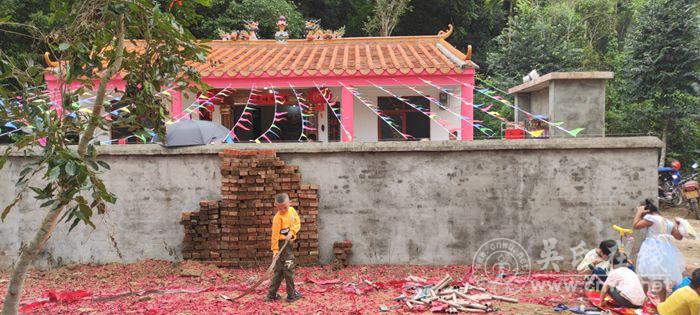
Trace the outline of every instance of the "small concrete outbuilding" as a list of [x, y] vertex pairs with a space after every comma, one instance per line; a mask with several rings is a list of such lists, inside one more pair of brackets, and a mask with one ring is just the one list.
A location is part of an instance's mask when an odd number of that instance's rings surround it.
[[[605, 136], [605, 81], [613, 78], [613, 72], [553, 72], [509, 89], [507, 92], [515, 96], [515, 105], [532, 114], [537, 118], [545, 119], [551, 122], [563, 122], [566, 129], [585, 128], [578, 136]], [[515, 115], [515, 122], [527, 124], [534, 118], [516, 110]], [[551, 137], [561, 137], [566, 136], [564, 131], [551, 127], [544, 133]]]

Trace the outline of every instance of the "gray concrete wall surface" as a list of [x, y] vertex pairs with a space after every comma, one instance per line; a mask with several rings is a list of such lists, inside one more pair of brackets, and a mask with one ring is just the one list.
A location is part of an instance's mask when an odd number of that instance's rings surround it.
[[543, 90], [536, 91], [531, 93], [531, 109], [530, 113], [537, 115], [551, 116], [550, 100], [549, 97], [550, 93], [549, 89], [541, 89]]
[[[528, 112], [532, 112], [531, 107], [531, 99], [530, 94], [526, 93], [514, 94], [515, 102], [515, 106], [517, 106], [523, 110]], [[514, 109], [514, 122], [520, 122], [525, 123], [527, 119], [527, 115], [520, 111]]]
[[[570, 130], [577, 128], [586, 128], [578, 135], [604, 136], [605, 132], [605, 80], [556, 80], [551, 83], [549, 96], [550, 112], [550, 120], [553, 122], [566, 122], [564, 127]], [[550, 134], [555, 137], [560, 136], [565, 136], [566, 132], [559, 130], [555, 128], [551, 128]]]
[[[319, 185], [319, 240], [322, 263], [331, 261], [332, 242], [345, 239], [353, 240], [351, 264], [454, 264], [471, 263], [475, 252], [484, 242], [496, 238], [509, 238], [521, 243], [534, 263], [539, 260], [545, 239], [556, 238], [558, 254], [567, 259], [559, 262], [561, 268], [571, 267], [571, 248], [583, 241], [589, 249], [605, 238], [615, 238], [611, 224], [630, 226], [634, 207], [641, 199], [656, 195], [656, 162], [660, 141], [655, 138], [606, 138], [454, 142], [321, 143], [216, 145], [176, 149], [167, 149], [152, 145], [111, 146], [100, 149], [101, 158], [113, 167], [105, 176], [107, 187], [120, 198], [104, 216], [95, 216], [96, 230], [81, 225], [68, 234], [67, 225], [61, 223], [37, 262], [38, 266], [53, 266], [68, 263], [132, 262], [144, 259], [179, 259], [184, 229], [178, 223], [182, 212], [196, 210], [201, 198], [218, 198], [220, 185], [218, 152], [226, 148], [274, 148], [287, 163], [301, 166], [302, 182]], [[0, 226], [0, 267], [9, 267], [15, 260], [20, 248], [32, 236], [45, 211], [28, 195]], [[14, 184], [25, 158], [13, 155], [0, 173], [0, 205], [8, 204], [15, 191]]]

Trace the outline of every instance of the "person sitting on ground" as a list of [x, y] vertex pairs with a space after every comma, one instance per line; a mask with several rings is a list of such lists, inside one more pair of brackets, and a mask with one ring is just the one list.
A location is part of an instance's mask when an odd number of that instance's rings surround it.
[[617, 243], [613, 240], [604, 240], [599, 245], [599, 247], [591, 250], [587, 253], [579, 264], [576, 269], [580, 274], [590, 274], [591, 276], [586, 278], [586, 287], [595, 287], [596, 290], [600, 290], [600, 287], [607, 277], [607, 274], [610, 269], [609, 258], [611, 253], [617, 251]]
[[666, 301], [662, 302], [657, 309], [660, 315], [695, 315], [700, 314], [700, 268], [692, 271], [691, 281], [689, 285], [681, 288], [668, 297]]
[[601, 305], [605, 307], [608, 304], [605, 298], [608, 294], [615, 302], [616, 306], [628, 308], [641, 308], [645, 301], [646, 297], [641, 281], [635, 272], [630, 269], [627, 257], [624, 253], [614, 252], [611, 262], [612, 264], [612, 269], [609, 273], [601, 291]]
[[[300, 228], [300, 218], [295, 209], [290, 206], [290, 201], [289, 196], [285, 193], [275, 196], [275, 207], [277, 211], [272, 220], [272, 232], [271, 249], [273, 252], [273, 260], [277, 259], [273, 269], [274, 271], [265, 301], [275, 301], [281, 298], [277, 292], [281, 284], [282, 280], [286, 281], [287, 301], [292, 302], [301, 298], [301, 294], [295, 290], [294, 277], [295, 262], [291, 243], [295, 240]], [[285, 241], [289, 243], [284, 247]]]

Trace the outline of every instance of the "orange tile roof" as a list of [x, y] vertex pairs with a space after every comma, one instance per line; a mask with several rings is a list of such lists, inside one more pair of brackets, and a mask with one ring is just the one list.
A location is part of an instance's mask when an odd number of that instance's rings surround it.
[[[450, 44], [445, 40], [453, 31], [451, 24], [448, 30], [432, 36], [359, 37], [327, 40], [319, 39], [308, 41], [304, 39], [290, 40], [286, 43], [279, 43], [275, 40], [243, 40], [234, 41], [214, 40], [206, 43], [211, 49], [207, 58], [207, 63], [198, 63], [194, 65], [203, 77], [242, 77], [277, 76], [328, 75], [409, 74], [462, 73], [465, 68], [479, 68], [470, 60], [471, 46], [466, 55]], [[125, 44], [127, 49], [143, 52], [142, 40], [127, 40]]]
[[405, 74], [412, 72], [418, 74], [449, 73], [453, 72], [460, 73], [466, 68], [478, 68], [466, 55], [444, 40], [453, 32], [451, 26], [447, 31], [433, 36], [408, 36], [347, 38], [328, 40], [319, 39], [311, 41], [303, 40], [289, 40], [286, 44], [271, 40], [229, 41], [217, 40], [207, 43], [211, 48], [207, 64], [194, 64], [203, 77], [241, 77], [309, 75], [352, 75], [358, 73], [365, 75], [373, 73], [377, 75], [398, 73]]

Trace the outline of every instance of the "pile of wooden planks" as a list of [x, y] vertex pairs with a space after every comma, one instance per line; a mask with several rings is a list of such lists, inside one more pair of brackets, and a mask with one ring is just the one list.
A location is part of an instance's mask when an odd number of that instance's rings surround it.
[[514, 303], [518, 303], [518, 300], [513, 298], [489, 294], [486, 289], [474, 286], [468, 284], [464, 286], [452, 286], [453, 279], [450, 275], [446, 275], [442, 280], [435, 284], [415, 288], [415, 294], [410, 298], [403, 296], [399, 298], [405, 302], [406, 306], [410, 309], [420, 306], [428, 307], [432, 311], [437, 311], [451, 313], [457, 313], [461, 312], [470, 313], [488, 313], [498, 311], [493, 307], [492, 300]]
[[297, 166], [289, 165], [277, 157], [275, 150], [236, 150], [228, 149], [220, 153], [222, 178], [221, 193], [222, 201], [201, 201], [199, 212], [183, 213], [180, 223], [185, 226], [185, 236], [183, 244], [183, 258], [213, 263], [222, 267], [248, 267], [269, 265], [272, 255], [270, 248], [271, 230], [271, 221], [275, 213], [274, 200], [276, 193], [287, 193], [290, 197], [292, 206], [296, 208], [301, 220], [301, 230], [294, 245], [296, 260], [299, 265], [317, 264], [318, 260], [318, 240], [317, 225], [318, 203], [318, 185], [301, 185], [301, 175]]

